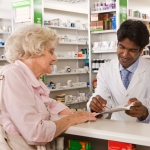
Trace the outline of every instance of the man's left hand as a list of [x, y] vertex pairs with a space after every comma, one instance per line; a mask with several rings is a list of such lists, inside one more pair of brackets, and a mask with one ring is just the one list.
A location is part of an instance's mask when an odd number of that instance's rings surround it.
[[148, 115], [148, 111], [146, 107], [143, 105], [142, 104], [142, 103], [135, 98], [133, 98], [129, 100], [128, 103], [129, 104], [133, 102], [133, 107], [132, 105], [130, 109], [132, 110], [129, 110], [125, 111], [126, 114], [132, 117], [142, 118], [142, 120], [145, 120], [146, 119]]

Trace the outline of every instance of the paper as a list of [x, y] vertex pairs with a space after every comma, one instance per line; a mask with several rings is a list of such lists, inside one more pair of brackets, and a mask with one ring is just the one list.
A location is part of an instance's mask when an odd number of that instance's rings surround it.
[[130, 110], [130, 107], [133, 106], [133, 103], [130, 104], [122, 105], [112, 108], [109, 109], [105, 108], [105, 111], [102, 111], [98, 113], [95, 113], [97, 114], [93, 116], [96, 116], [102, 114], [104, 114], [116, 112], [121, 111]]

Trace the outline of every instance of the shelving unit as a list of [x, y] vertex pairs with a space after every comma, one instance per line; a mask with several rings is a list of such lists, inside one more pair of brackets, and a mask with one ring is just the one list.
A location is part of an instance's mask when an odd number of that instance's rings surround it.
[[[11, 34], [10, 32], [6, 32], [2, 31], [2, 30], [4, 26], [8, 28], [12, 27], [11, 26], [11, 12], [10, 8], [11, 4], [10, 6], [10, 1], [8, 2], [4, 1], [6, 0], [1, 0], [0, 3], [0, 30], [1, 28], [0, 35], [0, 39], [2, 39], [5, 43], [7, 39]], [[6, 59], [4, 59], [0, 58], [0, 68], [1, 68], [9, 63]], [[5, 54], [5, 45], [0, 45], [0, 56]]]
[[[83, 57], [71, 58], [73, 57], [68, 57], [67, 56], [68, 52], [72, 52], [73, 51], [77, 53], [79, 50], [87, 48], [88, 49], [89, 44], [85, 43], [77, 42], [80, 37], [88, 37], [88, 30], [84, 29], [81, 26], [80, 28], [72, 27], [57, 26], [51, 25], [45, 25], [43, 26], [48, 27], [57, 30], [58, 34], [63, 35], [69, 35], [69, 38], [73, 41], [71, 42], [60, 42], [58, 47], [56, 47], [56, 54], [61, 54], [67, 57], [58, 57], [57, 58], [58, 61], [53, 64], [57, 66], [57, 70], [61, 70], [65, 68], [65, 66], [69, 66], [71, 69], [78, 68], [83, 68], [85, 64], [85, 60], [89, 60], [89, 58]], [[77, 3], [73, 3], [61, 1], [58, 2], [53, 0], [49, 1], [44, 0], [44, 20], [49, 20], [57, 18], [61, 18], [63, 23], [68, 21], [66, 20], [70, 20], [70, 22], [76, 22], [76, 20], [80, 20], [81, 24], [84, 23], [88, 23], [88, 5], [87, 1], [81, 1]], [[47, 84], [47, 86], [52, 79], [54, 83], [68, 84], [67, 83], [68, 80], [72, 80], [72, 84], [74, 82], [89, 82], [91, 72], [87, 73], [66, 73], [54, 74], [46, 75], [45, 78], [45, 84]], [[52, 89], [49, 97], [56, 98], [57, 95], [62, 93], [62, 92], [68, 95], [73, 95], [78, 96], [80, 92], [81, 93], [88, 93], [90, 92], [90, 88], [84, 87], [73, 87], [75, 88], [59, 89]], [[86, 106], [85, 102], [80, 104], [81, 108], [86, 108]]]

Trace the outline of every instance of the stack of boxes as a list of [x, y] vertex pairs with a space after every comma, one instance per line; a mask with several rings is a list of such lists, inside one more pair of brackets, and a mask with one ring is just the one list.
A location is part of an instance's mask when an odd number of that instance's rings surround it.
[[90, 30], [91, 31], [107, 30], [116, 29], [116, 16], [112, 16], [114, 15], [109, 13], [104, 14], [100, 14], [96, 13], [95, 14], [91, 14]]

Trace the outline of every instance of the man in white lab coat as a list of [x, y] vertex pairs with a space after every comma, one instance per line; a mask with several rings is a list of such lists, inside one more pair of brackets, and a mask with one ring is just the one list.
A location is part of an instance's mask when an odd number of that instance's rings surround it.
[[133, 102], [132, 110], [116, 112], [112, 114], [111, 118], [112, 120], [135, 121], [139, 121], [145, 123], [149, 123], [150, 119], [150, 99], [149, 101], [150, 93], [150, 65], [147, 60], [146, 60], [140, 56], [144, 48], [149, 42], [149, 33], [147, 28], [145, 24], [140, 21], [127, 20], [123, 22], [117, 32], [118, 43], [117, 50], [117, 54], [118, 58], [112, 60], [102, 65], [99, 70], [97, 76], [97, 87], [93, 95], [87, 105], [88, 112], [89, 111], [99, 112], [106, 109], [106, 107], [115, 107], [119, 105], [129, 104]]

